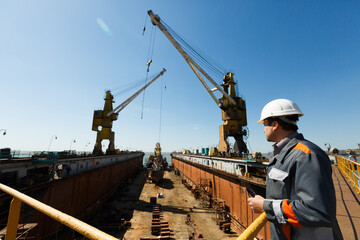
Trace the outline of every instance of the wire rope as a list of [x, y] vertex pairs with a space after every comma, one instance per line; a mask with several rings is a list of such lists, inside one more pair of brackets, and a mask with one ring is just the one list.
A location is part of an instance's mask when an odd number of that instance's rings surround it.
[[[178, 34], [170, 27], [163, 21], [162, 22], [168, 29], [169, 33], [173, 35], [173, 36], [185, 50], [186, 48], [188, 55], [198, 60], [201, 65], [209, 71], [211, 71], [214, 75], [223, 77], [222, 76], [227, 72], [223, 69], [225, 68], [219, 64], [214, 60], [211, 58], [204, 52], [198, 49], [197, 51], [194, 47], [193, 47]], [[202, 56], [206, 54], [206, 57]], [[202, 54], [198, 53], [201, 52]]]
[[117, 92], [116, 90], [110, 90], [113, 92], [113, 96], [115, 97], [126, 93], [136, 88], [137, 88], [143, 84], [145, 80], [143, 79], [134, 83], [131, 83], [131, 85], [128, 84], [124, 86], [128, 86], [125, 88], [126, 87], [121, 88], [117, 88]]
[[[156, 31], [155, 26], [153, 26], [151, 31], [149, 47], [148, 51], [147, 62], [146, 78], [144, 86], [147, 84], [148, 75], [149, 71], [150, 63], [151, 65], [153, 51], [155, 38], [153, 38], [153, 34], [155, 37], [155, 33], [154, 32]], [[143, 119], [144, 102], [145, 100], [145, 89], [143, 93], [142, 106], [141, 115], [141, 119]]]
[[[196, 61], [198, 62], [200, 66], [201, 66], [208, 71], [218, 78], [222, 79], [222, 78], [228, 71], [225, 70], [225, 67], [217, 62], [212, 58], [205, 52], [198, 48], [196, 49], [187, 42], [190, 42], [186, 40], [181, 36], [177, 33], [169, 26], [163, 21], [162, 22], [169, 30], [169, 31], [173, 36], [175, 38], [188, 54], [191, 57]], [[237, 93], [238, 95], [242, 95], [238, 89], [237, 88]], [[243, 95], [242, 98], [244, 99]], [[238, 82], [237, 80], [236, 83]]]
[[[154, 48], [156, 36], [156, 32], [157, 28], [154, 26], [153, 27], [155, 30], [154, 31], [152, 44], [151, 55], [150, 61], [152, 61], [153, 57]], [[150, 67], [150, 64], [149, 65]]]
[[[165, 76], [164, 74], [161, 82], [160, 95], [160, 109], [159, 124], [159, 142], [161, 142], [161, 136], [162, 120], [162, 111], [163, 95], [163, 84], [166, 79], [165, 80]], [[165, 85], [165, 89], [166, 91], [166, 87]]]
[[[138, 83], [136, 82], [134, 83], [132, 82], [125, 84], [121, 86], [111, 89], [111, 92], [115, 92], [120, 89], [124, 89], [122, 88], [133, 86], [131, 85]], [[138, 81], [140, 82], [141, 81], [142, 83], [143, 80]]]
[[[214, 77], [215, 75], [215, 79], [221, 79], [221, 80], [216, 82], [221, 84], [223, 76], [229, 71], [225, 71], [225, 67], [217, 62], [212, 58], [205, 52], [198, 48], [196, 48], [188, 41], [174, 30], [162, 20], [160, 20], [163, 25], [165, 26], [168, 31], [184, 50], [196, 63], [208, 73], [211, 73]], [[238, 85], [237, 83], [236, 86], [236, 92], [239, 97], [240, 95], [244, 99], [243, 95], [239, 92]], [[239, 81], [235, 81], [236, 83]]]
[[144, 26], [142, 34], [143, 36], [146, 30], [146, 25], [148, 17], [148, 14], [146, 14]]
[[180, 44], [188, 54], [188, 55], [194, 59], [196, 59], [199, 64], [203, 66], [202, 67], [207, 69], [209, 71], [213, 72], [213, 74], [222, 76], [223, 74], [224, 73], [208, 61], [195, 50], [184, 40], [179, 36], [178, 36], [176, 32], [173, 32], [173, 34]]

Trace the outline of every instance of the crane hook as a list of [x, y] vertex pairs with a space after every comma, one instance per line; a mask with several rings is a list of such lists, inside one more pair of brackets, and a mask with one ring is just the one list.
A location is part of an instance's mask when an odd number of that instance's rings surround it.
[[149, 68], [151, 63], [152, 63], [152, 60], [148, 61], [146, 65], [147, 65], [147, 72], [149, 72]]

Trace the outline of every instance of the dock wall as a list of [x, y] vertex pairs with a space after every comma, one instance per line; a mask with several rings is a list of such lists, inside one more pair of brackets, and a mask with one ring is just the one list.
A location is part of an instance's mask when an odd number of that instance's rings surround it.
[[[143, 158], [143, 154], [136, 157], [115, 163], [115, 164], [102, 167], [74, 176], [69, 177], [50, 182], [46, 188], [38, 190], [32, 194], [37, 199], [46, 204], [74, 217], [81, 218], [95, 212], [100, 207], [101, 203], [107, 199], [122, 182], [127, 182], [128, 178], [132, 177], [142, 166]], [[37, 229], [34, 231], [38, 239], [47, 239], [54, 235], [54, 233], [61, 229], [62, 225], [42, 213], [36, 211], [32, 213], [31, 222], [37, 222], [38, 224]]]
[[[226, 172], [189, 161], [173, 156], [172, 161], [174, 167], [180, 171], [183, 177], [190, 181], [195, 185], [200, 184], [200, 179], [209, 179], [212, 183], [212, 199], [220, 199], [224, 201], [226, 208], [228, 208], [231, 215], [232, 229], [240, 233], [244, 231], [260, 214], [254, 213], [248, 204], [247, 199], [249, 196], [246, 191], [247, 186], [254, 188], [261, 195], [265, 193], [265, 185], [261, 186], [251, 181], [246, 180], [246, 178], [241, 178], [233, 174], [230, 174]], [[258, 234], [257, 238], [265, 240], [270, 239], [270, 225], [268, 222], [263, 229]]]

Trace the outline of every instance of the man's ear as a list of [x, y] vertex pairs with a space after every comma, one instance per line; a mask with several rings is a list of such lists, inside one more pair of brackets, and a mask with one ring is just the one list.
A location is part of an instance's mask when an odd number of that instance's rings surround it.
[[273, 129], [274, 131], [280, 128], [280, 126], [278, 122], [276, 121], [275, 120], [272, 124]]

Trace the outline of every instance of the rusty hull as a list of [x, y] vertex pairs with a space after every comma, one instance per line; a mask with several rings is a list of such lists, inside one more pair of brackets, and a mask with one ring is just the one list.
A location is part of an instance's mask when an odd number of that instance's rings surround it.
[[[143, 156], [141, 156], [111, 165], [92, 170], [75, 176], [66, 178], [56, 181], [50, 182], [46, 188], [38, 190], [32, 194], [40, 201], [65, 213], [78, 218], [84, 217], [98, 210], [102, 202], [106, 200], [120, 184], [122, 182], [133, 176], [142, 166]], [[63, 227], [60, 223], [37, 211], [30, 211], [29, 215], [32, 215], [30, 222], [37, 222], [38, 226], [32, 234], [39, 239], [48, 239]], [[25, 208], [24, 212], [27, 212]]]

